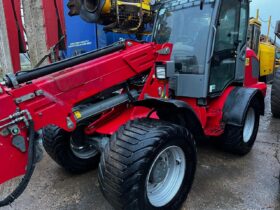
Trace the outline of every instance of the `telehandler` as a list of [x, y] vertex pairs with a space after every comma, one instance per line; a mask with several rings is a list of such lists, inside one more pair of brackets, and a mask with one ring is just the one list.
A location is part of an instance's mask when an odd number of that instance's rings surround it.
[[[258, 82], [259, 72], [259, 64], [256, 54], [246, 47], [249, 16], [249, 0], [174, 0], [161, 2], [156, 8], [152, 43], [147, 43], [128, 40], [119, 42], [105, 48], [47, 66], [24, 72], [6, 75], [5, 80], [0, 86], [0, 164], [1, 168], [0, 184], [19, 176], [25, 175], [16, 190], [4, 200], [0, 202], [0, 206], [9, 205], [25, 190], [34, 170], [38, 155], [37, 144], [39, 136], [38, 131], [43, 130], [43, 144], [47, 153], [61, 166], [71, 173], [82, 173], [98, 167], [98, 175], [101, 191], [115, 209], [179, 209], [189, 194], [195, 175], [197, 161], [196, 154], [196, 141], [211, 137], [216, 138], [226, 151], [240, 155], [249, 153], [254, 144], [258, 130], [260, 115], [264, 115], [264, 98], [266, 94], [266, 83]], [[106, 3], [114, 8], [116, 1], [104, 1], [76, 0], [81, 8], [86, 8], [84, 4], [96, 2], [98, 7], [82, 11], [84, 16], [101, 15], [97, 8], [101, 8]], [[119, 14], [111, 15], [106, 25], [120, 19]], [[126, 1], [133, 11], [135, 4], [139, 1]], [[127, 21], [131, 20], [128, 15]]]

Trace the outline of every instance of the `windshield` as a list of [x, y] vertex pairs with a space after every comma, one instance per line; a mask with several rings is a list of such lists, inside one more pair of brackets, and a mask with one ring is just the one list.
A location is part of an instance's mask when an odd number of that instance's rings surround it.
[[176, 64], [176, 71], [183, 74], [204, 74], [204, 66], [206, 58], [206, 50], [207, 44], [210, 28], [211, 19], [213, 8], [212, 4], [208, 3], [204, 5], [203, 10], [200, 9], [199, 2], [195, 5], [193, 1], [192, 3], [181, 5], [179, 9], [177, 6], [170, 9], [162, 8], [159, 13], [153, 38], [156, 43], [161, 44], [168, 42], [173, 43], [173, 47], [172, 60], [174, 60]]

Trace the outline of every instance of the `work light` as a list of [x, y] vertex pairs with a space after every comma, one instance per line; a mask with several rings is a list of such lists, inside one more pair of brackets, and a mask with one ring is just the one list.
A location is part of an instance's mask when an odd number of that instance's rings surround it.
[[160, 65], [156, 66], [156, 78], [160, 80], [165, 80], [167, 77], [166, 66], [164, 65]]

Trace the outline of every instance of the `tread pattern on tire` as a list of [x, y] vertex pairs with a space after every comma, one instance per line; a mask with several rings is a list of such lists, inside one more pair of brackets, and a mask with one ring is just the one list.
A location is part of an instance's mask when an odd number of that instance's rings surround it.
[[93, 169], [97, 167], [99, 162], [99, 155], [95, 157], [88, 159], [84, 160], [80, 159], [73, 154], [70, 148], [70, 133], [67, 132], [54, 125], [50, 125], [43, 129], [43, 145], [45, 150], [48, 154], [53, 160], [67, 171], [71, 173], [77, 174], [84, 173]]
[[236, 126], [232, 125], [226, 125], [225, 131], [221, 139], [222, 147], [223, 145], [224, 150], [233, 154], [241, 155], [242, 156], [248, 154], [251, 150], [253, 146], [254, 145], [258, 130], [259, 124], [260, 115], [259, 112], [259, 105], [257, 100], [253, 100], [250, 105], [255, 108], [254, 109], [256, 113], [255, 126], [251, 139], [248, 143], [244, 143], [243, 138], [243, 127]]
[[274, 117], [279, 118], [280, 118], [280, 67], [276, 72], [274, 78], [272, 87], [271, 98], [271, 110]]
[[[185, 135], [192, 139], [192, 144], [195, 145], [192, 135], [184, 128], [165, 122], [149, 119], [140, 119], [138, 120], [129, 122], [120, 128], [119, 132], [113, 135], [111, 140], [101, 157], [101, 161], [99, 167], [99, 181], [101, 189], [107, 199], [116, 209], [135, 210], [139, 209], [140, 202], [137, 198], [137, 194], [141, 189], [138, 183], [144, 170], [142, 166], [148, 163], [147, 157], [157, 149], [162, 140], [160, 137], [164, 132], [164, 135], [169, 135], [173, 132], [182, 132], [182, 135]], [[177, 202], [182, 202], [179, 198]]]

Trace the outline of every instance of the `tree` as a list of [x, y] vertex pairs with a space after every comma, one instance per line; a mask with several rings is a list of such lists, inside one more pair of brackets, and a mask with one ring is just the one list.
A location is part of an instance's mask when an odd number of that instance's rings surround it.
[[[34, 67], [48, 52], [46, 41], [45, 29], [43, 17], [42, 0], [22, 0], [23, 11], [25, 27], [27, 37], [29, 56], [30, 54], [31, 65]], [[48, 60], [47, 58], [43, 64], [48, 64]]]

